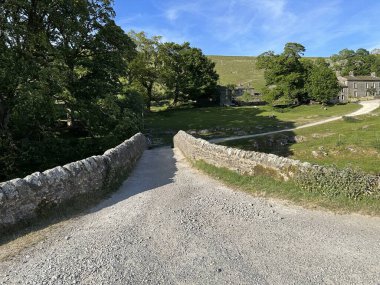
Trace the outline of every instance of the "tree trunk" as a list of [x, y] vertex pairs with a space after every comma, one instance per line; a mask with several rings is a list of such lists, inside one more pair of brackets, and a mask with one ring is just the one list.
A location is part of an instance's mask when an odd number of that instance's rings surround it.
[[147, 86], [147, 95], [148, 99], [147, 104], [147, 109], [150, 113], [151, 106], [152, 96], [153, 87], [153, 83], [149, 83]]
[[174, 99], [173, 103], [175, 106], [178, 102], [179, 96], [179, 88], [178, 84], [176, 84], [174, 94]]
[[9, 110], [1, 101], [0, 104], [0, 132], [6, 131], [8, 123], [9, 119]]

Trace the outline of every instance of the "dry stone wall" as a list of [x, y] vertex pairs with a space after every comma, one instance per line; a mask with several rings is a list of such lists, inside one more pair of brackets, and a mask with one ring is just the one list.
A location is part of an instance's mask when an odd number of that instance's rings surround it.
[[354, 169], [346, 169], [342, 170], [331, 167], [325, 167], [277, 156], [273, 154], [269, 154], [251, 151], [247, 151], [231, 148], [224, 146], [212, 144], [202, 139], [197, 139], [181, 130], [174, 136], [174, 147], [178, 148], [186, 157], [192, 160], [202, 160], [209, 164], [220, 167], [224, 167], [237, 172], [250, 175], [261, 174], [268, 175], [276, 179], [289, 180], [294, 180], [301, 187], [307, 191], [320, 193], [327, 196], [332, 196], [343, 195], [350, 198], [357, 199], [365, 195], [380, 198], [380, 177], [375, 175], [368, 174]]
[[139, 133], [114, 148], [108, 150], [102, 155], [94, 156], [41, 172], [34, 173], [24, 178], [20, 178], [5, 182], [0, 184], [0, 230], [4, 230], [23, 221], [29, 220], [36, 217], [41, 209], [62, 204], [84, 194], [95, 195], [112, 190], [125, 178], [127, 174], [133, 167], [148, 145], [144, 134]]
[[250, 175], [266, 173], [281, 179], [286, 180], [290, 179], [296, 174], [295, 171], [301, 168], [306, 168], [311, 167], [311, 164], [274, 155], [251, 151], [247, 151], [231, 148], [225, 146], [212, 144], [202, 139], [197, 139], [182, 131], [180, 131], [174, 138], [174, 146], [179, 149], [187, 157], [193, 160], [202, 160], [210, 164], [220, 167], [225, 167], [240, 173], [245, 173]]

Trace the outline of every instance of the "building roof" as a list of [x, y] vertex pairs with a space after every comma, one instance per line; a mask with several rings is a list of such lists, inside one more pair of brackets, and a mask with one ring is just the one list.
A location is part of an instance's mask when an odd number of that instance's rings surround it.
[[344, 88], [348, 88], [348, 86], [341, 82], [338, 82], [340, 87]]
[[380, 77], [368, 76], [344, 76], [343, 78], [348, 81], [380, 81]]

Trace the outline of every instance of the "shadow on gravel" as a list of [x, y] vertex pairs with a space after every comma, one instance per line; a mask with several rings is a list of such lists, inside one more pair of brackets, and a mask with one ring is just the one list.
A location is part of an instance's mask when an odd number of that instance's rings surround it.
[[27, 235], [32, 232], [37, 232], [55, 224], [102, 210], [135, 195], [172, 183], [177, 167], [176, 169], [173, 150], [169, 147], [162, 147], [149, 150], [146, 150], [127, 179], [123, 183], [114, 193], [104, 197], [94, 197], [90, 196], [70, 202], [62, 209], [58, 209], [51, 215], [47, 217], [33, 221], [31, 225], [17, 229], [5, 235], [0, 233], [0, 246], [7, 243]]
[[134, 169], [126, 181], [122, 185], [117, 192], [116, 192], [108, 199], [102, 202], [91, 210], [91, 212], [95, 212], [118, 203], [135, 195], [160, 187], [172, 183], [177, 169], [173, 149], [169, 147], [159, 147], [161, 148], [156, 148], [145, 151]]

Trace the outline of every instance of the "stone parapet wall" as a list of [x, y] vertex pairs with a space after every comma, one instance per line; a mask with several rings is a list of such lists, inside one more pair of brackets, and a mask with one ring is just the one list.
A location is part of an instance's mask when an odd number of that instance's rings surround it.
[[198, 139], [180, 130], [174, 137], [174, 147], [178, 148], [188, 159], [195, 160], [202, 160], [207, 163], [219, 167], [224, 167], [239, 173], [251, 175], [262, 174], [286, 181], [290, 179], [294, 181], [301, 187], [307, 191], [320, 193], [327, 196], [332, 196], [343, 195], [350, 198], [356, 199], [366, 195], [370, 195], [380, 198], [380, 177], [352, 169], [345, 169], [341, 170], [333, 167], [325, 167], [269, 154], [251, 151], [247, 151], [231, 148], [224, 146], [212, 144], [202, 139]]
[[174, 138], [174, 146], [179, 149], [187, 157], [193, 160], [202, 160], [210, 164], [220, 167], [224, 167], [242, 173], [253, 175], [256, 173], [262, 174], [263, 172], [284, 180], [288, 180], [294, 176], [296, 171], [301, 168], [308, 168], [313, 166], [309, 163], [304, 163], [299, 161], [277, 156], [273, 154], [269, 154], [251, 151], [246, 151], [219, 145], [212, 144], [202, 139], [197, 139], [190, 135], [182, 131], [180, 131]]
[[58, 206], [77, 197], [85, 194], [94, 195], [99, 195], [108, 191], [113, 190], [118, 186], [135, 164], [147, 147], [147, 142], [145, 136], [139, 133], [114, 148], [108, 150], [102, 155], [94, 156], [41, 172], [37, 172], [23, 178], [18, 178], [6, 182], [0, 183], [0, 230], [4, 230], [9, 227], [34, 218], [45, 208]]

